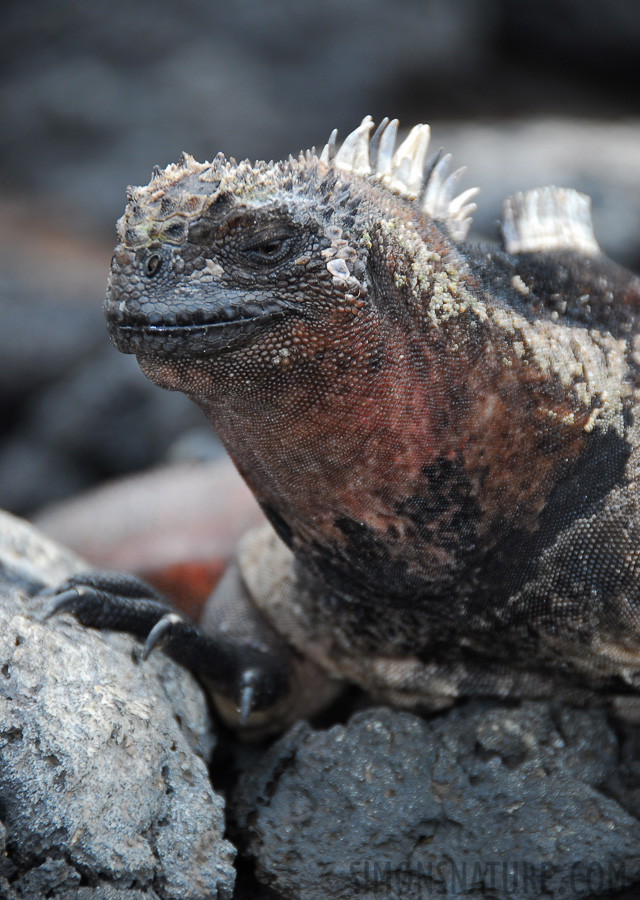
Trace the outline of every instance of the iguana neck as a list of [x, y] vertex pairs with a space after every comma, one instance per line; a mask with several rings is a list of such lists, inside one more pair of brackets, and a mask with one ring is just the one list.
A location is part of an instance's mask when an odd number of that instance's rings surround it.
[[577, 418], [574, 427], [558, 426], [557, 452], [540, 459], [523, 365], [484, 322], [470, 322], [477, 314], [468, 308], [463, 314], [420, 332], [406, 328], [406, 322], [381, 319], [369, 327], [368, 346], [377, 350], [365, 360], [357, 355], [344, 361], [325, 357], [296, 371], [294, 366], [260, 391], [228, 394], [225, 400], [195, 397], [281, 537], [307, 565], [319, 572], [338, 590], [353, 589], [345, 580], [359, 578], [360, 595], [441, 594], [478, 564], [477, 545], [486, 553], [511, 527], [527, 528], [526, 516], [513, 523], [513, 510], [539, 508], [539, 504], [582, 449], [585, 435]]

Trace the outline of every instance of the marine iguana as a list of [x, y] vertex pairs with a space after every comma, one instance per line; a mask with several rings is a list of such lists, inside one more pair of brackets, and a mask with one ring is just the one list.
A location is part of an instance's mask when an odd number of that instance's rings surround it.
[[104, 309], [111, 337], [119, 351], [135, 354], [145, 375], [164, 388], [183, 391], [203, 409], [273, 526], [248, 536], [197, 627], [175, 614], [153, 592], [125, 579], [93, 575], [64, 584], [56, 607], [71, 609], [84, 624], [149, 634], [147, 651], [155, 644], [207, 677], [226, 720], [258, 733], [320, 709], [345, 681], [356, 682], [380, 701], [427, 710], [445, 707], [463, 696], [557, 697], [574, 702], [616, 701], [640, 691], [639, 336], [640, 280], [601, 253], [593, 233], [587, 196], [548, 186], [506, 200], [500, 249], [466, 243], [475, 189], [453, 196], [462, 170], [447, 175], [450, 156], [428, 156], [429, 128], [418, 124], [396, 150], [397, 121], [384, 120], [375, 132], [369, 116], [339, 147], [334, 132], [321, 155], [312, 150], [278, 163], [227, 160], [199, 163], [189, 156], [154, 173], [149, 186], [131, 189], [118, 233]]

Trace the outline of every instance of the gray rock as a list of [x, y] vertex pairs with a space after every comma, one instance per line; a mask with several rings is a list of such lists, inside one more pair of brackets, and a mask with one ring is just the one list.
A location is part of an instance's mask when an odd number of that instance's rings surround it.
[[620, 722], [618, 735], [620, 744], [619, 761], [617, 767], [607, 780], [606, 786], [611, 796], [615, 798], [620, 804], [625, 809], [633, 816], [640, 819], [640, 727], [630, 727], [628, 723]]
[[92, 887], [80, 886], [81, 876], [75, 868], [62, 860], [49, 859], [41, 865], [31, 869], [11, 884], [6, 884], [5, 892], [0, 895], [10, 900], [23, 900], [29, 898], [55, 897], [55, 900], [161, 900], [153, 890], [148, 891], [137, 888], [121, 888], [105, 883]]
[[49, 599], [26, 595], [41, 585], [51, 585], [84, 566], [79, 559], [41, 536], [26, 523], [0, 513], [0, 804], [16, 897], [64, 896], [102, 898], [154, 896], [153, 890], [165, 900], [194, 900], [232, 896], [234, 848], [223, 838], [223, 801], [211, 788], [205, 761], [212, 749], [211, 725], [204, 696], [194, 680], [160, 652], [141, 665], [137, 642], [128, 636], [85, 629], [65, 614], [42, 621]]
[[610, 889], [622, 890], [640, 877], [640, 823], [598, 788], [616, 766], [617, 740], [601, 711], [555, 709], [547, 703], [525, 703], [516, 708], [476, 703], [428, 721], [407, 713], [378, 708], [355, 714], [347, 725], [316, 732], [304, 723], [297, 725], [242, 776], [235, 797], [235, 815], [257, 865], [258, 877], [288, 898], [410, 898], [463, 895], [468, 898], [599, 897]]

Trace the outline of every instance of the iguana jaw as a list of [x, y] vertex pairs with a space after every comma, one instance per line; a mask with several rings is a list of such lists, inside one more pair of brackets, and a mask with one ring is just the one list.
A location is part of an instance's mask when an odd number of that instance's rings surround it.
[[285, 315], [287, 305], [270, 297], [265, 297], [259, 292], [231, 292], [210, 287], [205, 298], [194, 288], [184, 290], [161, 287], [143, 294], [127, 288], [118, 271], [114, 266], [103, 308], [111, 340], [120, 352], [163, 358], [211, 358], [226, 350], [242, 346], [258, 332], [271, 327], [274, 320]]
[[251, 339], [257, 333], [285, 313], [281, 310], [275, 310], [258, 316], [240, 318], [229, 321], [210, 322], [204, 325], [190, 326], [138, 324], [128, 325], [114, 322], [107, 314], [109, 336], [117, 349], [124, 353], [170, 359], [187, 357], [192, 358], [196, 357], [205, 358], [214, 357], [226, 350], [236, 349]]

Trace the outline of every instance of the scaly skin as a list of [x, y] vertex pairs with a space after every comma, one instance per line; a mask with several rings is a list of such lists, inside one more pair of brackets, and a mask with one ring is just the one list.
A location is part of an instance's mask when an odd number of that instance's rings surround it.
[[[515, 202], [515, 233], [506, 238], [507, 252], [463, 244], [466, 208], [437, 189], [442, 167], [424, 169], [424, 132], [389, 161], [385, 126], [369, 150], [367, 119], [336, 155], [332, 145], [321, 159], [311, 152], [281, 164], [196, 163], [190, 156], [154, 176], [149, 187], [134, 190], [119, 228], [105, 309], [112, 338], [121, 351], [135, 353], [146, 376], [163, 387], [184, 392], [202, 408], [289, 551], [267, 538], [240, 566], [249, 595], [281, 636], [334, 676], [352, 678], [378, 696], [411, 706], [438, 707], [463, 694], [539, 696], [559, 691], [581, 699], [586, 691], [635, 692], [640, 686], [640, 619], [637, 401], [638, 397], [637, 326], [640, 281], [602, 255], [572, 205], [583, 201], [570, 192], [540, 192], [528, 213]], [[260, 553], [282, 555], [289, 586], [270, 584], [251, 571]], [[543, 224], [525, 244], [532, 218]]]

